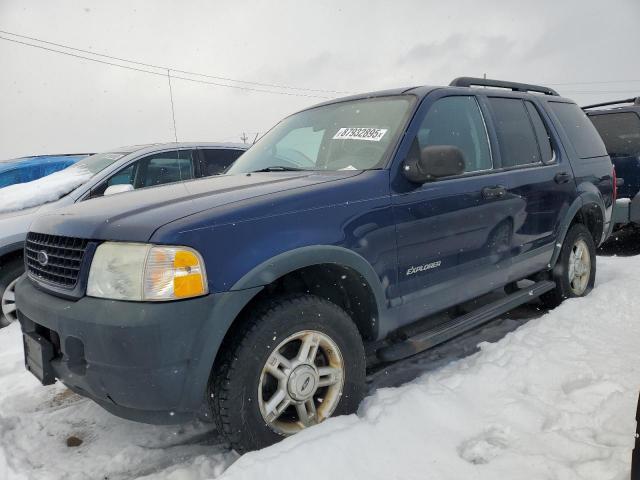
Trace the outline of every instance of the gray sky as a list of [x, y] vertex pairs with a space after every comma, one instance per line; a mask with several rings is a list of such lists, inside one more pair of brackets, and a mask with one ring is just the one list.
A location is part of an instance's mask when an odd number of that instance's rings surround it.
[[[640, 0], [444, 1], [300, 1], [187, 1], [150, 0], [68, 1], [0, 0], [0, 30], [16, 33], [136, 61], [243, 80], [316, 89], [360, 92], [399, 86], [448, 84], [454, 77], [466, 75], [548, 84], [581, 104], [640, 95]], [[167, 78], [81, 60], [0, 40], [0, 159], [32, 154], [104, 150], [112, 147], [174, 139]], [[324, 99], [269, 94], [175, 80], [173, 84], [178, 139], [182, 141], [239, 141], [241, 132], [264, 132], [284, 116]], [[285, 90], [290, 93], [334, 96], [338, 94]]]

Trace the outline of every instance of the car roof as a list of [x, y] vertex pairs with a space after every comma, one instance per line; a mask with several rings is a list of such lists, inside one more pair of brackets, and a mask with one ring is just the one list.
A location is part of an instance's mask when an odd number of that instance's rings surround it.
[[640, 105], [628, 105], [624, 106], [610, 108], [604, 108], [592, 109], [594, 110], [589, 109], [585, 110], [585, 113], [590, 116], [602, 115], [607, 114], [617, 113], [632, 112], [640, 113]]
[[457, 86], [453, 85], [443, 86], [439, 86], [421, 85], [421, 86], [406, 87], [382, 90], [353, 95], [334, 99], [319, 103], [300, 111], [304, 111], [319, 107], [348, 101], [369, 99], [379, 97], [398, 96], [407, 94], [415, 96], [420, 100], [435, 90], [445, 89], [460, 92], [479, 93], [497, 93], [507, 96], [512, 96], [518, 98], [537, 98], [543, 100], [547, 100], [566, 103], [569, 102], [576, 103], [570, 99], [557, 94], [551, 95], [521, 91], [513, 91], [505, 88], [494, 86], [481, 87], [475, 86]]
[[235, 149], [246, 150], [251, 146], [243, 143], [225, 142], [166, 142], [164, 143], [160, 143], [136, 145], [114, 148], [115, 149], [106, 150], [102, 153], [121, 153], [130, 154], [135, 153], [139, 154], [150, 153], [169, 149], [204, 148]]

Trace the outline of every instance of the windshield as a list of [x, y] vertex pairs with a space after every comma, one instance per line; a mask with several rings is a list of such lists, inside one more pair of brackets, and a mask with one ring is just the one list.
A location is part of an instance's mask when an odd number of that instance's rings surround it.
[[77, 162], [69, 168], [72, 169], [88, 170], [93, 175], [98, 173], [126, 155], [127, 155], [131, 152], [119, 152], [115, 153], [102, 153], [89, 156]]
[[401, 129], [404, 125], [413, 102], [413, 97], [405, 96], [394, 96], [342, 102], [310, 109], [290, 116], [277, 125], [237, 160], [226, 173], [230, 174], [245, 173], [266, 170], [361, 170], [374, 169], [383, 167]]

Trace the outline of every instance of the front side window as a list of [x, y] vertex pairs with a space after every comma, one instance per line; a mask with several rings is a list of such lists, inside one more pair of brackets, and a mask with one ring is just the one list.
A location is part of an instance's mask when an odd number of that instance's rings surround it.
[[430, 108], [420, 126], [416, 137], [413, 142], [410, 155], [418, 155], [423, 148], [430, 146], [439, 146], [448, 145], [457, 147], [462, 151], [465, 162], [465, 172], [488, 170], [493, 167], [490, 149], [485, 124], [477, 100], [472, 96], [452, 96], [437, 100]]
[[636, 114], [632, 112], [620, 112], [598, 115], [594, 115], [589, 117], [592, 122], [600, 134], [610, 156], [614, 158], [618, 157], [635, 156], [640, 156], [640, 117]]
[[193, 165], [192, 156], [193, 152], [189, 150], [174, 151], [164, 152], [152, 155], [141, 160], [134, 185], [135, 189], [188, 180], [194, 178]]
[[326, 171], [375, 169], [384, 167], [401, 131], [405, 125], [415, 100], [413, 96], [393, 96], [341, 102], [313, 108], [293, 115], [285, 119], [262, 138], [235, 162], [226, 173], [233, 174], [253, 172], [263, 170], [322, 170]]
[[542, 161], [535, 133], [524, 103], [521, 99], [513, 98], [491, 97], [489, 99], [500, 149], [502, 167], [507, 168], [538, 163]]

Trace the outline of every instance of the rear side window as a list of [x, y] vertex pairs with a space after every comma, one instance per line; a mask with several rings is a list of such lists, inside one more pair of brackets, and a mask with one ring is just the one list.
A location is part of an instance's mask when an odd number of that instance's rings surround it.
[[452, 96], [437, 100], [430, 108], [421, 124], [409, 155], [419, 155], [421, 150], [427, 146], [442, 145], [449, 145], [457, 147], [462, 151], [465, 161], [465, 172], [472, 172], [492, 169], [492, 159], [484, 121], [475, 97], [469, 96]]
[[541, 162], [541, 156], [533, 126], [524, 103], [521, 99], [490, 97], [489, 101], [493, 114], [495, 126], [500, 148], [502, 167], [512, 167], [537, 163]]
[[608, 154], [598, 132], [582, 110], [576, 104], [570, 103], [548, 102], [551, 109], [557, 117], [562, 127], [580, 158], [589, 158], [603, 156]]
[[235, 160], [245, 151], [233, 149], [204, 149], [201, 150], [203, 158], [201, 165], [201, 175], [204, 177], [221, 174], [222, 173], [235, 162]]
[[553, 159], [553, 148], [548, 130], [537, 109], [532, 102], [525, 101], [525, 105], [530, 116], [531, 121], [534, 127], [539, 147], [542, 160], [545, 163], [550, 163]]
[[611, 157], [635, 156], [640, 156], [640, 117], [631, 111], [598, 115], [594, 115], [589, 117], [602, 137], [608, 152]]

